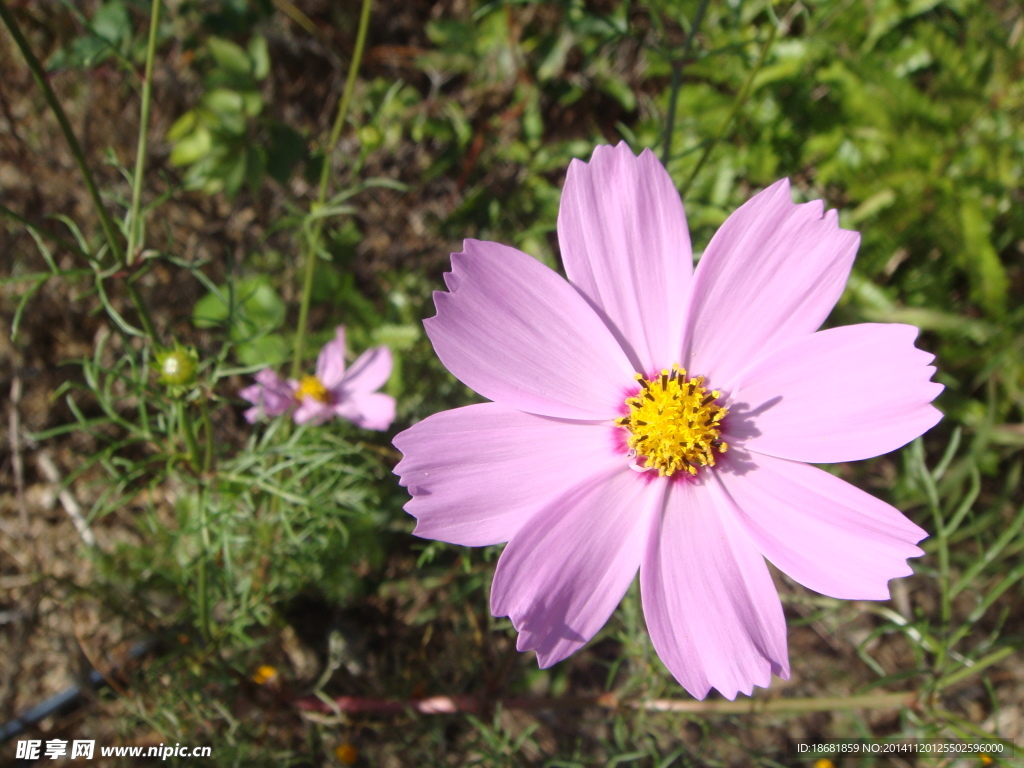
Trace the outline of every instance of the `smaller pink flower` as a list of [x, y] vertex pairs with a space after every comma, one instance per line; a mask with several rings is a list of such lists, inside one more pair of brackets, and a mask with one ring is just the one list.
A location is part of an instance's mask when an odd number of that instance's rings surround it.
[[284, 414], [295, 405], [295, 397], [293, 391], [288, 382], [284, 380], [275, 372], [269, 368], [262, 370], [255, 374], [256, 383], [240, 391], [239, 396], [254, 405], [244, 412], [244, 416], [249, 423], [254, 423], [263, 416], [274, 417]]
[[285, 381], [268, 369], [256, 373], [257, 384], [242, 390], [239, 396], [255, 405], [245, 412], [245, 417], [251, 424], [262, 414], [270, 416], [281, 415], [297, 405], [293, 418], [297, 424], [321, 424], [335, 417], [345, 419], [365, 429], [382, 430], [389, 428], [395, 416], [395, 402], [392, 397], [376, 391], [387, 381], [392, 369], [391, 350], [383, 346], [367, 350], [347, 370], [345, 364], [345, 326], [337, 326], [335, 339], [324, 345], [319, 356], [315, 375]]
[[289, 380], [299, 405], [293, 417], [296, 423], [322, 423], [333, 417], [344, 418], [365, 429], [386, 430], [391, 424], [395, 415], [395, 401], [391, 396], [375, 392], [388, 381], [392, 368], [391, 350], [383, 346], [367, 350], [347, 370], [345, 364], [345, 326], [338, 326], [335, 339], [324, 346], [319, 356], [315, 376], [306, 376], [300, 381]]

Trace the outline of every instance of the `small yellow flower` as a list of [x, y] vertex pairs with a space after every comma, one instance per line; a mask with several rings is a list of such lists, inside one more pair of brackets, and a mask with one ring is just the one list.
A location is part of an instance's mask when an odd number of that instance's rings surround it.
[[358, 750], [351, 744], [346, 742], [341, 744], [335, 748], [334, 753], [338, 760], [345, 765], [352, 765], [358, 760]]
[[268, 665], [260, 665], [252, 676], [252, 680], [259, 685], [263, 685], [267, 683], [277, 676], [277, 671], [275, 667]]
[[826, 758], [819, 758], [813, 763], [813, 768], [835, 768], [834, 763], [830, 760]]
[[992, 757], [986, 753], [981, 753], [980, 757], [981, 765], [986, 766], [992, 765], [994, 761]]

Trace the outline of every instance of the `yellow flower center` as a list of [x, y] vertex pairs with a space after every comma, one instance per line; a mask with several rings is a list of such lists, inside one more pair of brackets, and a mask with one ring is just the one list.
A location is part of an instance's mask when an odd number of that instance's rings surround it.
[[706, 390], [703, 376], [686, 379], [686, 371], [675, 364], [671, 371], [663, 369], [658, 377], [648, 380], [638, 373], [636, 378], [641, 387], [637, 395], [625, 399], [630, 413], [616, 421], [617, 425], [624, 427], [630, 432], [628, 443], [631, 452], [645, 460], [640, 466], [646, 470], [657, 469], [660, 476], [671, 476], [681, 469], [695, 476], [700, 466], [715, 466], [715, 452], [725, 452], [729, 447], [720, 439], [721, 421], [727, 414], [727, 409], [715, 403], [721, 392]]
[[296, 399], [300, 401], [305, 397], [309, 397], [320, 402], [325, 403], [329, 402], [330, 397], [326, 388], [320, 380], [315, 376], [310, 375], [304, 377], [300, 382], [299, 388], [295, 393]]

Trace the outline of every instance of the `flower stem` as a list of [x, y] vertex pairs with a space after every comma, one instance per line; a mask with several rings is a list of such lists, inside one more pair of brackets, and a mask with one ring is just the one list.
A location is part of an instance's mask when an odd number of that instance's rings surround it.
[[209, 397], [205, 391], [201, 395], [200, 404], [201, 414], [204, 432], [204, 450], [202, 468], [203, 474], [208, 473], [212, 470], [213, 462], [214, 448], [213, 427], [207, 399]]
[[[211, 639], [210, 626], [210, 608], [208, 578], [208, 564], [211, 558], [211, 547], [207, 517], [207, 497], [208, 491], [207, 478], [200, 476], [199, 481], [199, 490], [197, 504], [201, 542], [201, 549], [197, 564], [197, 609], [199, 616], [199, 625], [202, 636], [206, 640]], [[204, 465], [195, 433], [195, 426], [187, 403], [179, 398], [175, 404], [182, 433], [188, 449], [191, 467], [195, 473], [202, 473]], [[209, 421], [204, 404], [204, 421]]]
[[411, 710], [423, 714], [478, 713], [500, 703], [503, 708], [530, 711], [559, 711], [595, 708], [613, 710], [638, 710], [650, 712], [675, 712], [734, 715], [769, 713], [801, 713], [859, 709], [900, 709], [917, 706], [920, 702], [916, 693], [902, 692], [898, 693], [878, 693], [844, 697], [775, 698], [769, 699], [751, 698], [737, 701], [660, 699], [648, 700], [620, 700], [613, 694], [551, 698], [539, 697], [490, 700], [472, 696], [439, 696], [420, 699], [377, 699], [343, 696], [325, 701], [315, 696], [306, 696], [295, 701], [295, 707], [305, 711], [377, 713], [399, 713]]
[[147, 138], [151, 108], [152, 78], [159, 21], [161, 9], [161, 0], [152, 0], [150, 23], [146, 53], [145, 72], [142, 87], [142, 100], [140, 112], [140, 122], [133, 184], [131, 205], [127, 222], [128, 235], [127, 239], [128, 243], [125, 258], [126, 267], [134, 262], [141, 227], [139, 222], [142, 184], [145, 165]]
[[98, 214], [107, 244], [116, 261], [122, 263], [123, 259], [117, 231], [105, 207], [80, 145], [65, 113], [56, 95], [48, 83], [45, 71], [24, 37], [16, 20], [8, 9], [5, 0], [0, 0], [0, 16], [22, 54], [56, 119], [73, 155]]
[[[318, 212], [325, 206], [330, 166], [330, 158], [342, 132], [364, 48], [368, 29], [372, 0], [363, 0], [353, 57], [338, 108], [337, 114], [324, 153], [317, 198], [312, 208], [312, 212]], [[316, 263], [324, 217], [318, 215], [313, 222], [307, 237], [305, 251], [305, 269], [294, 349], [292, 376], [297, 378], [301, 370], [310, 304]]]
[[127, 282], [127, 290], [134, 306], [137, 312], [144, 331], [151, 343], [155, 344], [159, 343], [159, 338], [157, 334], [156, 327], [151, 315], [148, 307], [135, 287], [131, 282]]
[[690, 54], [693, 42], [701, 24], [708, 4], [708, 0], [701, 0], [683, 46], [683, 52], [679, 58], [672, 61], [672, 71], [671, 88], [663, 143], [662, 164], [667, 167], [671, 157], [675, 117], [681, 82], [682, 69]]
[[767, 38], [762, 45], [758, 59], [748, 76], [735, 100], [729, 113], [723, 121], [715, 135], [706, 145], [697, 163], [680, 191], [681, 197], [685, 198], [687, 192], [709, 156], [747, 99], [754, 79], [763, 65], [774, 42], [778, 29], [778, 24], [772, 24]]
[[180, 399], [177, 399], [176, 404], [181, 431], [188, 450], [190, 464], [193, 471], [197, 473], [201, 471], [201, 455], [195, 435], [195, 425], [189, 412], [187, 403]]
[[203, 638], [208, 641], [211, 639], [211, 614], [209, 597], [208, 574], [208, 565], [211, 554], [210, 540], [207, 522], [207, 488], [205, 480], [200, 487], [198, 502], [199, 521], [202, 547], [198, 573], [198, 606], [200, 629]]

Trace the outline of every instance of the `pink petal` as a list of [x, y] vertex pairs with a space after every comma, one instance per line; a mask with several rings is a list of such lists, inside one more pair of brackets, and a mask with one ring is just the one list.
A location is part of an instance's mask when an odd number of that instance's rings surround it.
[[589, 163], [574, 160], [570, 164], [561, 199], [558, 218], [558, 238], [564, 266], [570, 280], [606, 318], [638, 371], [658, 370], [678, 361], [685, 305], [692, 268], [692, 255], [684, 210], [678, 192], [663, 166], [648, 148], [637, 158], [624, 142], [615, 147], [597, 146]]
[[264, 415], [272, 417], [283, 414], [291, 408], [295, 403], [293, 391], [289, 384], [271, 369], [264, 369], [256, 373], [254, 377], [257, 383], [241, 390], [238, 395], [255, 406], [246, 410], [243, 415], [249, 423], [253, 423]]
[[316, 372], [317, 377], [327, 390], [335, 388], [344, 379], [345, 369], [345, 326], [337, 326], [335, 339], [325, 344], [319, 355]]
[[513, 248], [489, 242], [465, 240], [463, 253], [453, 254], [452, 293], [434, 292], [438, 315], [425, 321], [425, 328], [441, 361], [456, 377], [486, 398], [532, 413], [565, 418], [608, 419], [619, 415], [627, 388], [633, 384], [633, 369], [609, 330], [588, 303], [570, 284], [538, 261]]
[[742, 374], [730, 400], [730, 414], [726, 419], [726, 437], [747, 437], [745, 446], [755, 452], [801, 461], [822, 463], [864, 459], [897, 449], [935, 425], [943, 415], [930, 404], [944, 387], [929, 380], [936, 369], [929, 365], [934, 356], [913, 346], [919, 329], [909, 325], [862, 324], [826, 330], [791, 341], [760, 360]]
[[792, 204], [788, 180], [782, 180], [761, 192], [735, 211], [716, 233], [698, 264], [693, 284], [682, 365], [693, 375], [705, 375], [717, 389], [729, 389], [736, 375], [779, 343], [815, 331], [826, 318], [843, 291], [859, 242], [859, 234], [839, 229], [835, 210], [822, 215], [823, 207], [821, 200], [799, 205]]
[[491, 610], [495, 616], [508, 615], [519, 633], [518, 650], [536, 650], [540, 667], [548, 667], [570, 655], [591, 639], [605, 623], [626, 592], [637, 571], [648, 534], [652, 511], [659, 503], [666, 484], [650, 481], [620, 463], [617, 467], [579, 485], [549, 503], [515, 533], [499, 559], [491, 591]]
[[385, 346], [367, 349], [350, 367], [342, 382], [343, 388], [348, 392], [374, 392], [386, 383], [392, 371], [392, 356], [389, 348]]
[[393, 444], [405, 455], [394, 471], [413, 496], [404, 509], [418, 520], [415, 535], [467, 546], [490, 545], [509, 541], [532, 515], [571, 488], [624, 463], [612, 427], [566, 421], [527, 414], [497, 403], [487, 403], [436, 413], [396, 436]]
[[690, 482], [672, 482], [663, 513], [654, 522], [640, 574], [644, 614], [655, 649], [675, 678], [695, 697], [702, 700], [713, 686], [731, 701], [740, 692], [750, 695], [754, 685], [768, 687], [772, 673], [788, 679], [789, 672], [785, 622], [780, 601], [764, 560], [713, 482], [702, 485]]
[[333, 409], [335, 415], [345, 419], [364, 429], [384, 431], [388, 429], [395, 418], [396, 404], [394, 398], [382, 393], [364, 392], [360, 391], [349, 394], [342, 402], [335, 405]]
[[806, 464], [763, 456], [755, 456], [757, 467], [741, 472], [714, 472], [715, 476], [733, 502], [742, 522], [762, 554], [792, 578], [813, 590], [835, 598], [884, 600], [889, 598], [888, 580], [913, 573], [905, 559], [924, 554], [915, 544], [928, 534], [893, 507], [826, 472]]
[[318, 425], [325, 423], [335, 415], [333, 407], [328, 403], [324, 403], [314, 398], [306, 396], [302, 400], [293, 414], [293, 419], [296, 424], [302, 424], [311, 423]]

